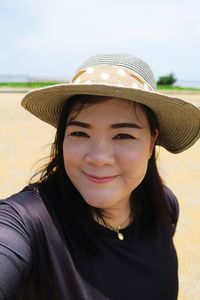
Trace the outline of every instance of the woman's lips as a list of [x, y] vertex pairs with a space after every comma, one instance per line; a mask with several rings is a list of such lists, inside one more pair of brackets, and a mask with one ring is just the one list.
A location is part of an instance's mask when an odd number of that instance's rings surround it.
[[119, 175], [111, 176], [97, 176], [83, 172], [85, 175], [91, 182], [100, 184], [105, 183], [106, 183], [110, 182], [118, 176]]

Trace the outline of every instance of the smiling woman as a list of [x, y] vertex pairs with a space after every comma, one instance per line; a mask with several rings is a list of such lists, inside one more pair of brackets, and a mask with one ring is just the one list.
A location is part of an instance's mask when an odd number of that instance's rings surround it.
[[178, 218], [179, 208], [176, 197], [162, 182], [157, 169], [155, 151], [155, 146], [160, 145], [173, 153], [181, 152], [193, 145], [200, 135], [200, 113], [196, 107], [182, 100], [160, 94], [156, 90], [152, 72], [148, 65], [138, 58], [124, 54], [116, 55], [98, 55], [89, 59], [74, 75], [70, 83], [48, 87], [32, 91], [26, 95], [22, 101], [23, 107], [39, 118], [57, 128], [49, 163], [43, 169], [39, 180], [31, 183], [20, 192], [0, 203], [0, 295], [2, 300], [16, 299], [43, 300], [122, 300], [144, 300], [148, 299], [161, 300], [176, 300], [178, 293], [178, 268], [176, 251], [172, 242]]
[[[63, 153], [65, 169], [68, 176], [74, 185], [81, 194], [86, 202], [92, 207], [101, 208], [104, 213], [104, 219], [112, 219], [112, 225], [117, 226], [123, 222], [130, 213], [130, 205], [129, 201], [131, 193], [140, 183], [145, 176], [149, 159], [153, 150], [157, 135], [157, 130], [152, 136], [147, 118], [141, 107], [127, 100], [113, 98], [103, 99], [93, 96], [84, 97], [91, 101], [95, 101], [96, 105], [85, 106], [80, 112], [72, 112], [69, 114], [67, 124], [63, 146]], [[82, 102], [81, 96], [77, 98]], [[77, 100], [73, 98], [75, 104]]]

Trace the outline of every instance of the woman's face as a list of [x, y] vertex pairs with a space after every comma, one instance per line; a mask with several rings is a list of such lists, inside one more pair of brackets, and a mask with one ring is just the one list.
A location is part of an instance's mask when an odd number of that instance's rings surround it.
[[147, 118], [141, 107], [133, 102], [126, 100], [112, 98], [106, 102], [102, 102], [83, 108], [79, 113], [75, 112], [71, 112], [68, 118], [63, 146], [63, 152], [65, 169], [68, 176], [73, 184], [80, 193], [84, 199], [90, 206], [98, 208], [116, 208], [129, 202], [131, 192], [140, 184], [144, 177], [147, 169], [148, 161], [153, 149], [157, 133], [152, 137]]

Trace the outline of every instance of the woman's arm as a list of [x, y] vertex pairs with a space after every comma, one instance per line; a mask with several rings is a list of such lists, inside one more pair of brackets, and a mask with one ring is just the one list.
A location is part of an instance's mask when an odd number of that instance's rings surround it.
[[18, 213], [8, 202], [4, 201], [0, 201], [0, 300], [6, 300], [17, 299], [17, 295], [22, 291], [27, 278], [30, 273], [32, 266], [32, 252], [30, 242], [30, 238], [22, 218]]

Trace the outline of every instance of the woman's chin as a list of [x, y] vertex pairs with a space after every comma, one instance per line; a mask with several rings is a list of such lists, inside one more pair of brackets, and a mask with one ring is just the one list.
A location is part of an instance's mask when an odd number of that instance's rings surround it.
[[83, 197], [86, 203], [91, 206], [97, 208], [107, 208], [111, 206], [115, 203], [115, 200], [114, 202], [112, 197], [112, 200], [104, 197]]
[[[93, 207], [98, 208], [105, 209], [114, 206], [119, 202], [120, 202], [121, 198], [120, 198], [115, 195], [108, 195], [104, 194], [106, 195], [86, 195], [88, 196], [84, 195], [83, 194], [83, 198], [87, 204]], [[127, 198], [129, 198], [128, 196]]]

